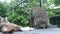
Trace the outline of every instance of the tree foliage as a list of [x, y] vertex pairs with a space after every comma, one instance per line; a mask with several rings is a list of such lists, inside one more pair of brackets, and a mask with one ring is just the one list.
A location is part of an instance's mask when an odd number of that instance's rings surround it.
[[54, 1], [56, 6], [60, 5], [60, 0], [56, 0]]
[[[29, 16], [29, 9], [34, 6], [40, 6], [40, 3], [39, 3], [40, 1], [39, 0], [13, 0], [13, 1], [11, 1], [11, 3], [2, 2], [4, 3], [0, 2], [0, 16], [3, 16], [6, 15], [8, 17], [8, 19], [12, 23], [12, 22], [19, 25], [22, 25], [22, 26], [28, 26], [29, 23], [30, 16]], [[55, 1], [59, 2], [59, 0], [43, 0], [43, 8], [45, 8], [48, 9], [47, 7], [48, 7], [55, 3], [55, 4], [60, 4], [60, 3], [57, 3]], [[60, 12], [59, 8], [58, 10], [53, 10], [53, 9], [51, 10], [49, 9], [49, 10], [47, 10], [47, 13], [48, 13], [49, 17], [54, 17], [55, 15], [59, 15]], [[15, 10], [13, 11], [13, 8], [15, 7]], [[23, 3], [22, 1], [24, 1]], [[22, 3], [21, 2], [22, 2]], [[21, 3], [21, 4], [20, 3]], [[19, 5], [18, 4], [19, 4]]]

